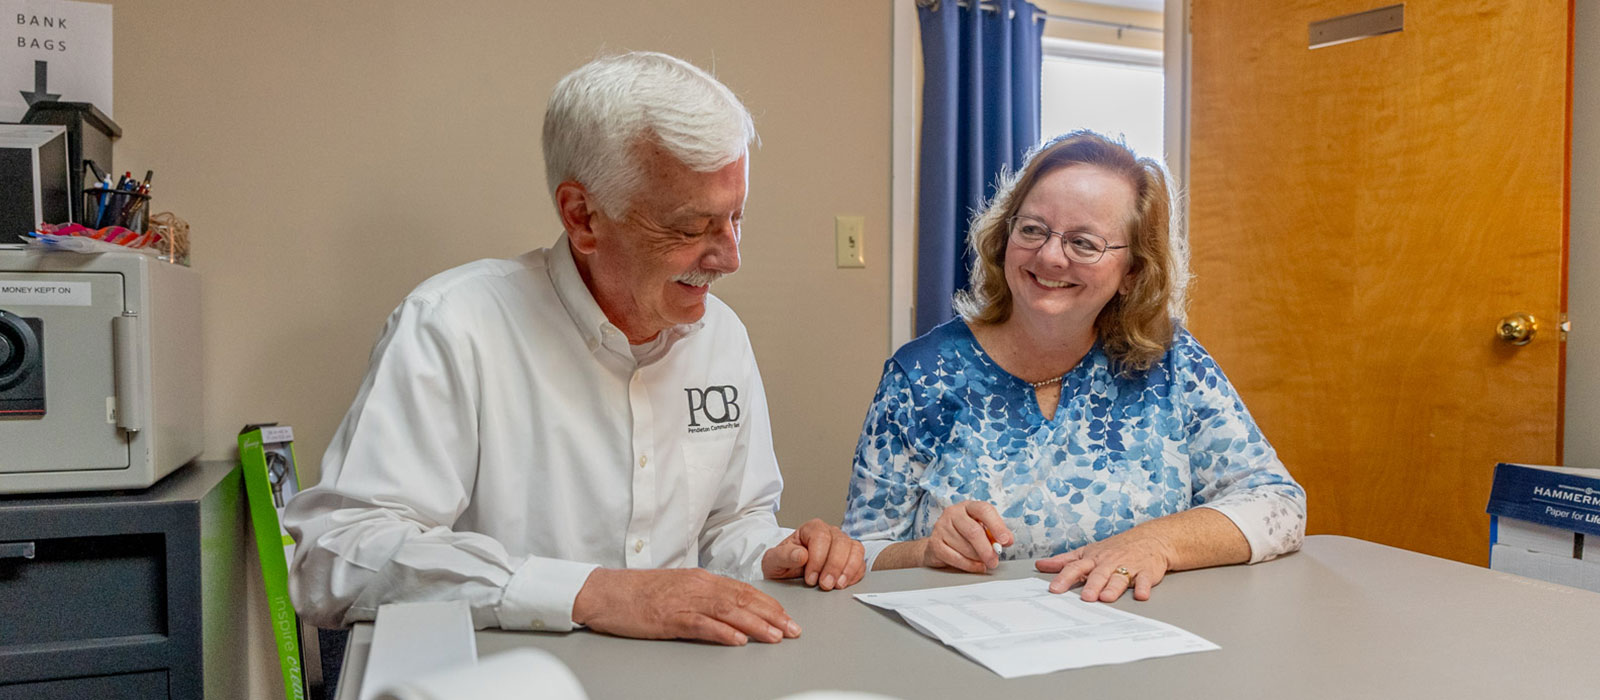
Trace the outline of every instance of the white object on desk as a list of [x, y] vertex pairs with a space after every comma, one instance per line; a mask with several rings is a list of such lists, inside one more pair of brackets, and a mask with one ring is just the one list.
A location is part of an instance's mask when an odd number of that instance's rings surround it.
[[461, 666], [401, 683], [378, 695], [376, 700], [519, 700], [535, 697], [545, 700], [588, 700], [577, 679], [567, 667], [553, 655], [541, 650], [525, 648], [511, 650], [485, 658], [475, 666]]
[[374, 700], [381, 697], [380, 692], [399, 684], [449, 670], [474, 667], [478, 664], [475, 634], [469, 607], [465, 601], [448, 601], [388, 604], [380, 606], [375, 621], [370, 653], [362, 682], [360, 700]]
[[958, 586], [895, 592], [856, 594], [858, 601], [897, 612], [914, 628], [948, 645], [1007, 679], [1087, 666], [1123, 663], [1141, 659], [1220, 649], [1217, 645], [1175, 626], [1129, 613], [1102, 603], [1086, 603], [1073, 594], [1051, 594], [1046, 581], [1036, 577]]

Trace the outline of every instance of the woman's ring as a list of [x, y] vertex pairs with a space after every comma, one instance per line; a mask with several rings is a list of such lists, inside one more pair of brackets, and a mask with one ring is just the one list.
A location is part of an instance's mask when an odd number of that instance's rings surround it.
[[1131, 584], [1132, 573], [1125, 567], [1118, 566], [1113, 572], [1114, 574], [1123, 575]]

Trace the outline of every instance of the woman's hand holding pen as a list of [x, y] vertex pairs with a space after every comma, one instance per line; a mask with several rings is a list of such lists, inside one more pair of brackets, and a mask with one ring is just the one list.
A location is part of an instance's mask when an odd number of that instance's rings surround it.
[[969, 500], [955, 504], [944, 510], [929, 536], [923, 539], [924, 547], [922, 565], [933, 568], [948, 567], [974, 573], [983, 573], [999, 565], [999, 547], [1014, 544], [1014, 537], [995, 507], [991, 504], [980, 500]]

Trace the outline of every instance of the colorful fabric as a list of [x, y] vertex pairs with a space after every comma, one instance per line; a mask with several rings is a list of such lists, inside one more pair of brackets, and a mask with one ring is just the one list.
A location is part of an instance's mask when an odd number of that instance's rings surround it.
[[1250, 541], [1252, 563], [1298, 549], [1305, 529], [1305, 493], [1283, 466], [1217, 364], [1186, 329], [1178, 329], [1167, 353], [1147, 371], [1118, 372], [1098, 343], [1063, 379], [1060, 402], [1052, 418], [1044, 418], [1031, 385], [1001, 369], [979, 344], [959, 318], [906, 345], [888, 361], [856, 451], [843, 531], [865, 542], [873, 558], [889, 543], [926, 537], [946, 507], [972, 498], [994, 503], [1017, 538], [1004, 554], [1008, 559], [1041, 558], [1068, 551], [1127, 530], [1143, 522], [1201, 505], [1228, 515]]

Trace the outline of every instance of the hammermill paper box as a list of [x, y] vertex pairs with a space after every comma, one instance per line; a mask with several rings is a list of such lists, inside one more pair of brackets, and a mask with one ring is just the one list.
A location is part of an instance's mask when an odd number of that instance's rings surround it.
[[1600, 470], [1501, 463], [1497, 465], [1487, 512], [1491, 515], [1491, 538], [1490, 568], [1559, 584], [1600, 592]]
[[287, 700], [304, 700], [307, 696], [307, 684], [318, 679], [308, 679], [301, 655], [300, 623], [289, 597], [287, 576], [288, 564], [292, 559], [295, 543], [281, 524], [284, 506], [299, 490], [299, 481], [294, 457], [292, 427], [271, 425], [250, 425], [241, 432], [238, 442], [251, 520], [255, 536], [273, 636], [278, 650]]

